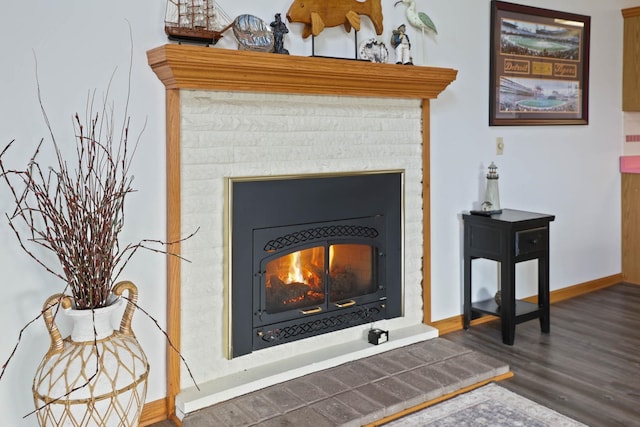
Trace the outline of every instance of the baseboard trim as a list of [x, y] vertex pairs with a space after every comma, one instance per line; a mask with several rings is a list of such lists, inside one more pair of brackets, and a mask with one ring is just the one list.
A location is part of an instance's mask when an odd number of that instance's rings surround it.
[[[585, 294], [609, 287], [624, 281], [621, 273], [620, 273], [580, 284], [560, 289], [550, 292], [550, 303], [555, 303], [581, 295]], [[463, 315], [455, 316], [430, 323], [430, 325], [438, 329], [440, 336], [463, 329]], [[496, 318], [493, 316], [485, 316], [471, 321], [472, 326], [488, 322]], [[537, 295], [523, 299], [529, 302], [537, 302]]]
[[167, 398], [163, 398], [155, 401], [145, 403], [142, 412], [139, 424], [140, 427], [144, 427], [159, 422], [167, 420], [169, 416], [167, 408]]
[[[552, 304], [561, 301], [592, 292], [609, 287], [624, 281], [621, 273], [609, 276], [591, 281], [550, 292], [550, 300]], [[537, 298], [532, 298], [533, 302], [537, 301]]]

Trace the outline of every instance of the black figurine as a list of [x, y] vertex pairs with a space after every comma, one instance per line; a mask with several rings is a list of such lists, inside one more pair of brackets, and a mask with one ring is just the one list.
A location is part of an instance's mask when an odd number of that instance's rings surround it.
[[272, 29], [274, 37], [274, 48], [273, 52], [281, 54], [289, 54], [288, 50], [284, 48], [283, 42], [284, 34], [287, 34], [289, 31], [284, 22], [282, 22], [280, 13], [275, 14], [275, 19], [270, 25]]

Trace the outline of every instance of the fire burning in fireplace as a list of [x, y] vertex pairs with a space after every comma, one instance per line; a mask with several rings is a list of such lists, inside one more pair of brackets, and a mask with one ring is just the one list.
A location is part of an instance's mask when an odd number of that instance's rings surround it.
[[[356, 244], [338, 244], [328, 246], [328, 269], [325, 265], [326, 256], [324, 247], [315, 247], [291, 253], [269, 262], [266, 267], [266, 312], [276, 313], [286, 310], [308, 307], [324, 303], [328, 293], [330, 302], [342, 308], [355, 303], [347, 299], [368, 294], [375, 291], [374, 280], [374, 248], [368, 245]], [[328, 284], [328, 292], [324, 287]]]
[[275, 313], [291, 309], [303, 307], [315, 304], [321, 304], [324, 300], [324, 251], [321, 246], [294, 252], [276, 259], [268, 263], [266, 269], [266, 312]]

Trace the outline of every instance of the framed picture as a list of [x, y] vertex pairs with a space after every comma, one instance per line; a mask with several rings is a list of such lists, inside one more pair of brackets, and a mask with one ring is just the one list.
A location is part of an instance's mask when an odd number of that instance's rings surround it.
[[588, 125], [588, 99], [590, 16], [585, 16], [493, 0], [491, 8], [490, 87], [489, 122], [490, 126], [520, 125]]

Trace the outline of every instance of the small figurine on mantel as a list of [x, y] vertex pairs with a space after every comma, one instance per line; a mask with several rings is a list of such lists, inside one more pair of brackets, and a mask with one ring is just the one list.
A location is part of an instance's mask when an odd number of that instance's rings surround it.
[[392, 47], [395, 49], [396, 57], [396, 64], [413, 65], [411, 54], [411, 43], [409, 37], [406, 33], [406, 25], [402, 24], [396, 29], [392, 31], [391, 42]]
[[398, 0], [394, 5], [395, 8], [400, 3], [407, 5], [406, 15], [407, 19], [412, 26], [416, 28], [421, 30], [423, 35], [426, 33], [430, 33], [437, 36], [437, 30], [435, 25], [431, 19], [426, 13], [417, 11], [416, 4], [416, 0]]
[[276, 12], [274, 21], [270, 23], [274, 37], [274, 48], [273, 52], [280, 54], [289, 54], [288, 50], [284, 48], [284, 34], [287, 34], [289, 31], [285, 23], [281, 19], [281, 14]]

